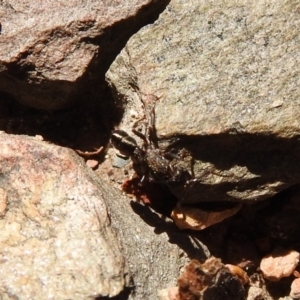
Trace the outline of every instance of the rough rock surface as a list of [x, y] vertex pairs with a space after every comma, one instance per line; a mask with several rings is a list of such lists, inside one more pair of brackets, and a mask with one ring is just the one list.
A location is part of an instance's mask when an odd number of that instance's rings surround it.
[[0, 18], [2, 26], [2, 31], [0, 37], [0, 91], [32, 107], [48, 110], [60, 109], [75, 102], [88, 98], [95, 85], [103, 81], [104, 74], [113, 58], [120, 50], [129, 35], [142, 26], [142, 22], [148, 19], [150, 14], [155, 15], [166, 5], [164, 1], [141, 0], [135, 1], [83, 1], [79, 0], [45, 1], [10, 0], [0, 2]]
[[175, 285], [180, 270], [193, 258], [203, 261], [210, 256], [209, 249], [197, 238], [190, 237], [186, 232], [181, 231], [169, 220], [163, 218], [155, 213], [148, 207], [143, 206], [135, 202], [131, 201], [125, 196], [120, 197], [118, 193], [111, 191], [107, 192], [106, 192], [110, 199], [107, 203], [111, 216], [111, 225], [116, 231], [125, 258], [129, 268], [132, 281], [131, 283], [132, 293], [129, 298], [133, 300], [143, 300], [141, 299], [153, 300], [157, 299], [159, 290]]
[[178, 279], [178, 287], [179, 287], [177, 300], [199, 299], [200, 300], [212, 299], [221, 300], [221, 299], [228, 300], [234, 299], [239, 300], [244, 300], [246, 297], [243, 285], [239, 278], [234, 275], [222, 264], [221, 260], [214, 257], [210, 257], [202, 265], [199, 261], [193, 260], [188, 264], [183, 272]]
[[268, 291], [266, 288], [266, 285], [262, 276], [263, 275], [257, 274], [253, 274], [250, 278], [250, 286], [248, 291], [247, 300], [256, 300], [260, 299], [269, 300], [273, 300], [274, 298]]
[[0, 226], [0, 279], [1, 299], [92, 299], [98, 296], [114, 296], [119, 294], [125, 286], [125, 269], [124, 260], [119, 248], [114, 231], [110, 228], [108, 214], [101, 190], [89, 169], [85, 167], [83, 162], [73, 151], [45, 143], [35, 138], [8, 135], [0, 133], [0, 171], [1, 175], [0, 204], [1, 215]]
[[46, 143], [39, 138], [8, 135], [1, 132], [0, 137], [1, 182], [0, 193], [0, 229], [1, 257], [0, 276], [1, 297], [24, 299], [92, 299], [99, 297], [122, 295], [120, 299], [157, 299], [157, 291], [170, 285], [175, 285], [179, 270], [186, 265], [190, 258], [204, 260], [211, 254], [200, 241], [192, 239], [173, 224], [160, 217], [148, 208], [132, 202], [117, 189], [98, 178], [73, 151]]
[[146, 100], [150, 93], [158, 97], [156, 105], [156, 130], [162, 149], [178, 138], [172, 147], [180, 152], [183, 147], [188, 154], [184, 162], [175, 162], [183, 164], [186, 169], [195, 174], [196, 181], [187, 184], [185, 189], [176, 186], [171, 189], [185, 203], [197, 203], [203, 201], [251, 201], [262, 200], [299, 181], [300, 177], [299, 154], [300, 113], [299, 62], [299, 5], [298, 1], [278, 2], [254, 1], [244, 0], [238, 3], [232, 1], [193, 1], [173, 0], [154, 24], [145, 27], [132, 37], [110, 68], [106, 76], [116, 95], [126, 109], [120, 128], [130, 131], [134, 121], [143, 115], [140, 99]]

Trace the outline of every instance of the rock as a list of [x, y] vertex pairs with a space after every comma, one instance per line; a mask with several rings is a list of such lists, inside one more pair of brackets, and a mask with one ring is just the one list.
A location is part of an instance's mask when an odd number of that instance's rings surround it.
[[294, 299], [299, 299], [300, 297], [300, 278], [295, 278], [297, 279], [294, 279], [291, 285], [291, 289], [290, 296]]
[[[198, 261], [194, 260], [187, 265], [183, 273], [178, 280], [179, 287], [172, 287], [159, 291], [158, 295], [160, 300], [175, 300], [198, 299], [208, 299], [208, 294], [211, 299], [226, 299], [226, 295], [230, 294], [230, 297], [243, 297], [240, 295], [236, 295], [237, 291], [239, 288], [230, 282], [232, 280], [235, 283], [249, 284], [249, 279], [246, 273], [239, 267], [227, 264], [225, 267], [221, 264], [219, 259], [213, 257], [206, 260], [205, 264], [200, 264]], [[218, 277], [222, 272], [232, 279], [231, 280], [223, 276], [223, 282], [218, 287]], [[236, 278], [231, 278], [233, 274]], [[236, 281], [237, 277], [240, 282]], [[242, 287], [240, 292], [243, 291]]]
[[89, 168], [93, 169], [97, 168], [97, 167], [99, 164], [100, 163], [96, 160], [94, 160], [90, 159], [86, 161], [86, 164]]
[[229, 299], [244, 300], [246, 295], [242, 282], [232, 274], [230, 272], [221, 262], [221, 260], [213, 257], [211, 257], [202, 264], [199, 261], [193, 260], [188, 264], [183, 272], [178, 279], [178, 283], [179, 291], [177, 300], [196, 299], [202, 300], [209, 299], [224, 300]]
[[250, 286], [248, 291], [247, 300], [257, 300], [261, 299], [268, 300], [272, 300], [275, 298], [274, 297], [270, 295], [269, 291], [267, 289], [264, 279], [261, 274], [255, 273], [250, 277]]
[[4, 216], [7, 208], [7, 203], [8, 201], [6, 192], [1, 187], [0, 189], [0, 216]]
[[121, 192], [97, 177], [73, 151], [49, 144], [36, 138], [8, 135], [1, 132], [0, 137], [1, 180], [0, 203], [2, 218], [0, 224], [1, 260], [0, 275], [1, 297], [12, 293], [20, 299], [49, 299], [53, 296], [57, 299], [83, 299], [100, 297], [113, 297], [121, 293], [130, 299], [157, 299], [157, 292], [171, 284], [175, 285], [179, 269], [186, 265], [190, 257], [204, 259], [209, 256], [209, 250], [199, 241], [195, 242], [173, 225], [152, 212], [149, 208], [129, 201]]
[[268, 3], [260, 1], [254, 5], [251, 1], [243, 0], [238, 6], [231, 2], [183, 1], [173, 0], [155, 23], [145, 27], [130, 39], [125, 48], [115, 60], [106, 75], [108, 81], [125, 112], [120, 125], [120, 129], [130, 132], [134, 122], [138, 116], [133, 117], [131, 111], [138, 111], [141, 118], [144, 114], [141, 99], [146, 103], [149, 97], [156, 97], [155, 118], [156, 131], [161, 149], [172, 149], [180, 155], [174, 156], [173, 165], [182, 167], [195, 175], [195, 180], [180, 186], [176, 184], [168, 186], [183, 204], [194, 204], [205, 201], [224, 201], [245, 202], [263, 200], [292, 185], [299, 181], [300, 175], [299, 133], [300, 129], [300, 89], [295, 77], [299, 72], [300, 64], [294, 63], [300, 48], [296, 41], [298, 34], [298, 28], [296, 6], [286, 2], [276, 2]]
[[79, 101], [85, 100], [93, 94], [99, 102], [99, 94], [94, 95], [94, 90], [100, 91], [97, 87], [104, 83], [104, 75], [108, 67], [114, 58], [119, 52], [130, 35], [159, 13], [166, 6], [166, 1], [139, 0], [134, 3], [130, 1], [95, 1], [63, 0], [55, 3], [46, 1], [42, 3], [25, 0], [26, 1], [1, 1], [0, 8], [0, 17], [2, 25], [0, 48], [0, 91], [29, 106], [40, 109], [53, 110], [64, 108]]
[[275, 298], [268, 296], [270, 297], [266, 297], [264, 290], [261, 288], [253, 286], [250, 286], [248, 293], [247, 300], [256, 300], [261, 299], [268, 300], [272, 300]]
[[110, 226], [109, 218], [104, 200], [102, 185], [79, 157], [71, 150], [48, 144], [35, 138], [7, 135], [1, 132], [0, 137], [1, 182], [0, 197], [1, 216], [0, 227], [1, 261], [0, 274], [1, 298], [10, 299], [93, 299], [99, 296], [112, 297], [117, 295], [125, 288], [127, 271], [114, 233]]
[[158, 294], [158, 296], [159, 300], [177, 300], [178, 294], [178, 287], [172, 287], [170, 288], [164, 289], [159, 291]]
[[299, 261], [299, 256], [300, 256], [298, 252], [293, 250], [291, 251], [284, 251], [275, 249], [272, 253], [262, 259], [260, 264], [260, 268], [265, 278], [266, 278], [272, 281], [277, 281], [284, 277], [287, 277], [291, 275], [297, 266]]
[[155, 213], [148, 207], [129, 200], [125, 195], [121, 196], [118, 191], [107, 190], [104, 194], [108, 195], [109, 200], [107, 203], [111, 217], [111, 226], [117, 233], [117, 237], [128, 266], [132, 280], [131, 285], [133, 292], [130, 300], [143, 299], [156, 300], [159, 291], [170, 286], [175, 286], [179, 271], [193, 258], [200, 260], [205, 260], [210, 254], [206, 246], [202, 244], [200, 240], [191, 237], [184, 232], [178, 229], [170, 220], [161, 217]]
[[210, 226], [218, 223], [223, 221], [223, 220], [232, 216], [240, 210], [241, 206], [242, 205], [238, 204], [231, 208], [226, 209], [221, 211], [211, 211], [200, 209], [182, 206], [174, 208], [172, 212], [171, 216], [177, 226], [181, 229], [202, 230]]

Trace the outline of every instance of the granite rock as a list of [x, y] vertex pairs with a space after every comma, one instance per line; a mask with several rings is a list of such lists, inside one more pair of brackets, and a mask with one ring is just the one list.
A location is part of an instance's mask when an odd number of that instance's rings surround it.
[[252, 201], [263, 200], [300, 181], [299, 152], [300, 115], [299, 62], [299, 22], [298, 13], [299, 5], [298, 1], [278, 2], [252, 1], [244, 0], [238, 4], [233, 1], [194, 1], [172, 0], [155, 23], [145, 27], [132, 37], [111, 66], [106, 75], [108, 81], [125, 112], [119, 128], [130, 132], [134, 122], [144, 114], [141, 98], [145, 102], [150, 95], [157, 97], [155, 110], [156, 116], [155, 122], [157, 135], [161, 149], [172, 148], [180, 153], [186, 152], [185, 159], [175, 159], [174, 165], [178, 164], [196, 176], [192, 183], [187, 182], [184, 189], [176, 185], [170, 188], [183, 204], [192, 204], [204, 201]]
[[131, 201], [119, 190], [96, 175], [74, 151], [44, 142], [38, 137], [15, 136], [0, 133], [1, 182], [0, 195], [0, 239], [1, 247], [0, 256], [1, 264], [0, 297], [6, 299], [103, 299], [116, 296], [122, 299], [157, 299], [157, 292], [169, 285], [175, 285], [178, 272], [188, 261], [190, 257], [203, 260], [211, 255], [205, 245], [182, 232], [170, 221], [165, 220], [146, 207]]
[[1, 246], [0, 257], [1, 264], [0, 269], [0, 279], [1, 299], [93, 299], [99, 296], [116, 296], [123, 290], [126, 283], [125, 277], [126, 271], [124, 260], [119, 248], [115, 233], [111, 228], [102, 190], [89, 169], [85, 166], [83, 161], [71, 150], [48, 144], [36, 138], [7, 135], [1, 132], [0, 137], [1, 182], [0, 197], [1, 216], [0, 225], [0, 242]]

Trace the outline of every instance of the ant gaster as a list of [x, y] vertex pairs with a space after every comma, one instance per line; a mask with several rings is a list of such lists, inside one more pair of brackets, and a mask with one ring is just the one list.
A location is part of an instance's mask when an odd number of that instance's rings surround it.
[[[170, 157], [170, 153], [165, 153], [159, 149], [155, 129], [155, 103], [158, 98], [153, 95], [148, 95], [145, 100], [143, 98], [142, 101], [145, 113], [143, 117], [134, 123], [132, 130], [134, 134], [141, 138], [143, 141], [142, 147], [139, 147], [135, 139], [122, 130], [114, 130], [112, 134], [111, 141], [114, 147], [120, 151], [124, 155], [131, 157], [133, 162], [133, 166], [137, 174], [141, 179], [141, 183], [145, 180], [152, 182], [164, 183], [179, 182], [184, 182], [191, 179], [191, 175], [187, 171], [172, 165], [170, 160], [165, 157]], [[144, 133], [143, 133], [136, 129], [137, 127], [144, 120]]]

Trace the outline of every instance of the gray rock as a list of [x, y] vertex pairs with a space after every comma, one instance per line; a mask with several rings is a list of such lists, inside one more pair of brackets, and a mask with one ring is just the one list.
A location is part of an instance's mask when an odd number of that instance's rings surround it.
[[99, 296], [116, 296], [122, 291], [126, 283], [125, 277], [126, 271], [124, 260], [119, 248], [114, 231], [111, 229], [103, 194], [93, 174], [73, 151], [45, 143], [35, 138], [16, 136], [11, 136], [1, 133], [0, 138], [1, 181], [0, 198], [1, 207], [0, 238], [1, 249], [0, 254], [0, 278], [1, 299], [93, 299]]
[[[138, 111], [137, 117], [143, 117], [141, 98], [146, 102], [150, 95], [157, 97], [155, 110], [157, 135], [162, 149], [173, 148], [182, 154], [180, 159], [174, 159], [174, 164], [189, 171], [196, 179], [191, 182], [186, 182], [184, 186], [169, 185], [173, 192], [183, 203], [195, 203], [203, 201], [253, 201], [262, 200], [298, 182], [300, 178], [300, 155], [298, 150], [300, 145], [298, 138], [300, 132], [299, 43], [299, 20], [297, 10], [298, 2], [281, 2], [267, 3], [263, 1], [255, 3], [245, 0], [238, 3], [231, 1], [224, 2], [190, 1], [173, 0], [153, 25], [146, 26], [130, 39], [125, 48], [115, 60], [106, 75], [109, 83], [125, 110], [120, 128], [130, 131], [136, 119], [131, 112]], [[173, 145], [174, 138], [179, 138]]]
[[152, 300], [157, 300], [159, 290], [176, 285], [178, 275], [180, 270], [193, 258], [204, 260], [210, 256], [209, 251], [205, 245], [199, 241], [197, 237], [192, 237], [185, 232], [180, 230], [171, 222], [159, 216], [149, 208], [132, 201], [125, 197], [108, 190], [104, 193], [109, 196], [109, 202], [107, 202], [111, 216], [111, 225], [115, 230], [130, 272], [132, 293], [128, 299], [137, 300], [143, 299]]

